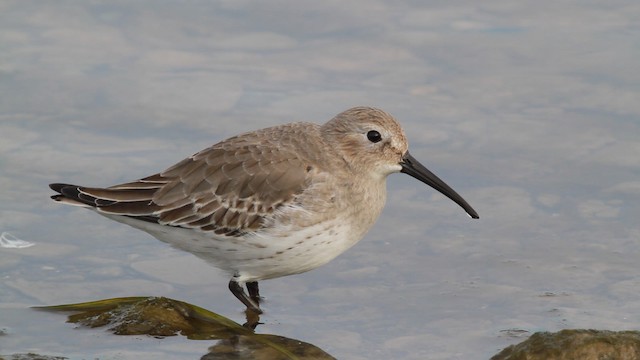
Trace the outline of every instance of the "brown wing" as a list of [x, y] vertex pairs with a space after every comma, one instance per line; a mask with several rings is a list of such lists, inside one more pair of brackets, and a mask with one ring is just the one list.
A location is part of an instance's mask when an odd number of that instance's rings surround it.
[[235, 236], [262, 228], [266, 218], [281, 206], [294, 203], [296, 195], [301, 193], [309, 184], [308, 171], [309, 161], [303, 160], [293, 143], [273, 128], [264, 130], [260, 133], [250, 133], [221, 142], [186, 159], [160, 173], [135, 181], [106, 188], [75, 187], [58, 190], [62, 195], [95, 207], [103, 213], [129, 216], [166, 225], [200, 229], [230, 236]]

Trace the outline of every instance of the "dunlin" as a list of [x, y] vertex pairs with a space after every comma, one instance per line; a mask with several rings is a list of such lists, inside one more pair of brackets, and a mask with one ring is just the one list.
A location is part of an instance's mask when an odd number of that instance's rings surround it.
[[90, 208], [107, 217], [145, 231], [177, 248], [188, 251], [230, 273], [229, 289], [249, 309], [260, 314], [258, 281], [309, 271], [330, 261], [358, 242], [372, 226], [380, 214], [386, 199], [386, 176], [392, 173], [403, 172], [434, 188], [458, 204], [473, 218], [478, 218], [476, 211], [457, 193], [410, 155], [405, 134], [397, 121], [383, 110], [367, 107], [357, 107], [342, 112], [323, 125], [308, 123], [293, 123], [245, 133], [220, 142], [193, 155], [159, 173], [134, 181], [105, 188], [88, 187], [57, 183], [49, 186], [58, 193], [51, 198], [63, 203]]

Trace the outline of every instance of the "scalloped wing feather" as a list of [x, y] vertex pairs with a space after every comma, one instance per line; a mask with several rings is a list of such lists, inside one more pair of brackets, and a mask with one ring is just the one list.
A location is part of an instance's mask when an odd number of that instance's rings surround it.
[[[289, 130], [286, 134], [278, 132], [278, 127], [263, 130], [260, 134], [252, 133], [234, 137], [205, 149], [157, 174], [135, 181], [106, 188], [96, 188], [68, 186], [71, 190], [61, 193], [66, 197], [96, 207], [98, 211], [109, 214], [137, 217], [146, 221], [155, 221], [161, 224], [198, 229], [228, 236], [235, 236], [260, 229], [265, 223], [265, 218], [271, 216], [277, 208], [294, 203], [297, 196], [310, 186], [309, 161], [294, 151], [295, 146], [286, 146], [297, 136]], [[309, 132], [311, 124], [299, 124], [301, 132]]]

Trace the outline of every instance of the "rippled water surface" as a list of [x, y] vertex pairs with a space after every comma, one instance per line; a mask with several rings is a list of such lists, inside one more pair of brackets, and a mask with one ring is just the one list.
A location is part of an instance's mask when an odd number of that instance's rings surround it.
[[[191, 255], [175, 250], [146, 234], [79, 208], [64, 207], [51, 201], [50, 181], [106, 186], [150, 175], [217, 141], [243, 131], [298, 120], [323, 122], [351, 106], [372, 104], [397, 116], [407, 131], [412, 154], [464, 196], [481, 215], [473, 221], [455, 204], [407, 175], [390, 175], [387, 207], [375, 227], [359, 244], [328, 265], [309, 273], [261, 282], [261, 292], [267, 299], [259, 331], [309, 342], [339, 359], [485, 359], [534, 332], [569, 328], [640, 329], [640, 224], [640, 94], [638, 2], [625, 0], [605, 3], [534, 1], [436, 2], [279, 2], [266, 4], [240, 1], [123, 3], [70, 1], [47, 3], [35, 1], [4, 2], [0, 9], [0, 233], [4, 233], [0, 255], [0, 355], [31, 352], [72, 358], [199, 359], [215, 342], [112, 335], [101, 329], [81, 330], [64, 323], [64, 315], [31, 310], [30, 306], [72, 303], [124, 296], [165, 296], [195, 304], [243, 323], [242, 306], [227, 289], [228, 277]], [[29, 247], [5, 247], [18, 239], [35, 244]]]

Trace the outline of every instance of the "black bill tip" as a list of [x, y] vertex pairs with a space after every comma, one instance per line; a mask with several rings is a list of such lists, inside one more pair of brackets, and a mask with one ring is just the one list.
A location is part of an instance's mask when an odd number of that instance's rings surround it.
[[478, 219], [479, 217], [478, 213], [455, 191], [443, 181], [421, 164], [421, 163], [411, 156], [408, 150], [403, 157], [402, 161], [400, 164], [402, 167], [401, 172], [409, 175], [432, 187], [462, 207], [471, 218]]

